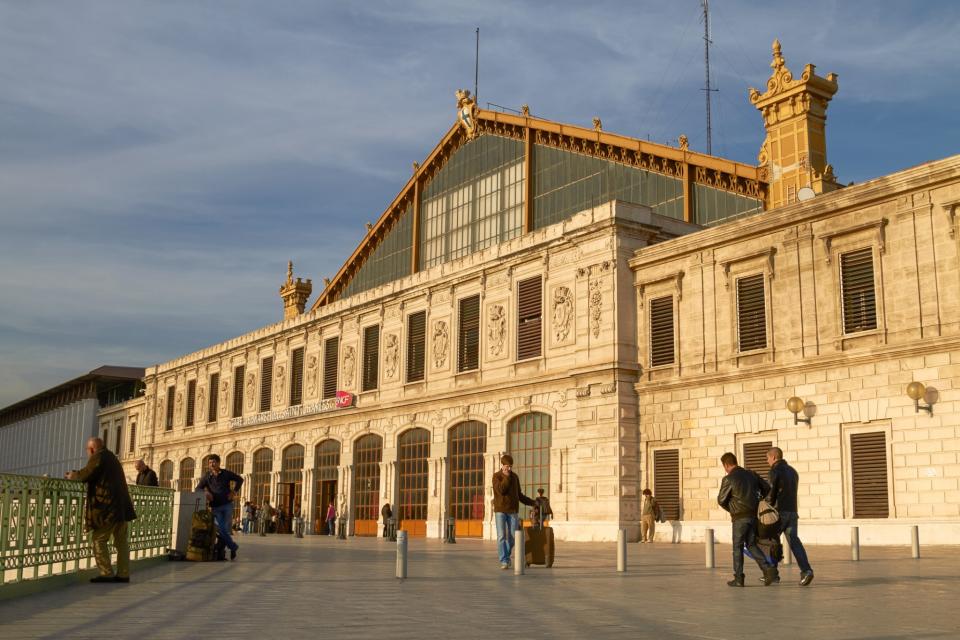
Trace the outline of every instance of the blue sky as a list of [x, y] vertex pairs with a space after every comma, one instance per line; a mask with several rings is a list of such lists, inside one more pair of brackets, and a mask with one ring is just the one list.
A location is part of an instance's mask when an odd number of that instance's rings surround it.
[[[454, 121], [455, 89], [473, 87], [474, 27], [481, 27], [479, 100], [515, 108], [526, 102], [537, 116], [588, 126], [599, 115], [607, 130], [666, 143], [685, 132], [695, 149], [704, 150], [703, 48], [699, 1], [535, 2], [424, 0], [405, 2], [118, 1], [112, 2], [0, 2], [0, 408], [105, 363], [140, 366], [161, 362], [278, 320], [283, 313], [277, 291], [291, 258], [298, 274], [320, 281], [334, 273], [409, 177], [412, 162], [422, 160]], [[828, 155], [841, 182], [858, 182], [960, 152], [960, 81], [960, 2], [725, 2], [714, 0], [712, 8], [714, 154], [753, 164], [763, 135], [760, 117], [746, 99], [747, 86], [763, 87], [769, 71], [771, 41], [779, 36], [788, 65], [797, 74], [808, 61], [839, 76], [840, 89], [828, 111]]]

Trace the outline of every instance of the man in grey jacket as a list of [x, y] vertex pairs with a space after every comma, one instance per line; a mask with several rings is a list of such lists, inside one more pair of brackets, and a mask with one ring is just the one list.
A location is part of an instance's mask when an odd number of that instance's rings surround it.
[[769, 487], [756, 473], [739, 467], [736, 456], [728, 451], [721, 458], [721, 462], [727, 475], [723, 479], [718, 496], [718, 504], [731, 515], [732, 525], [733, 563], [734, 579], [727, 582], [730, 587], [744, 587], [743, 556], [745, 546], [763, 572], [763, 583], [767, 586], [780, 580], [776, 566], [768, 565], [762, 552], [756, 545], [757, 513], [760, 496], [768, 493]]

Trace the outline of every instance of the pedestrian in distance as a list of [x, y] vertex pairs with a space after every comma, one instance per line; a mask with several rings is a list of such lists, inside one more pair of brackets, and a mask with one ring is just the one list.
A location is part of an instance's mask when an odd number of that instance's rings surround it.
[[144, 463], [143, 459], [138, 459], [135, 464], [135, 467], [137, 471], [136, 485], [141, 486], [159, 486], [158, 478], [156, 473]]
[[242, 529], [243, 534], [249, 534], [251, 530], [252, 524], [254, 521], [254, 508], [250, 501], [246, 501], [243, 508]]
[[326, 513], [325, 519], [329, 536], [336, 536], [336, 510], [334, 502], [330, 500]]
[[389, 521], [393, 514], [391, 506], [389, 502], [388, 502], [383, 505], [381, 509], [381, 513], [383, 524], [383, 537], [386, 538], [389, 536]]
[[238, 545], [231, 537], [231, 527], [234, 509], [233, 501], [244, 480], [238, 475], [226, 469], [221, 468], [219, 455], [211, 454], [208, 458], [208, 471], [204, 474], [196, 487], [195, 491], [203, 490], [214, 517], [221, 545], [230, 549], [230, 560], [236, 560]]
[[641, 512], [641, 543], [651, 543], [654, 541], [655, 528], [656, 523], [661, 517], [661, 509], [659, 504], [653, 495], [651, 489], [647, 488], [642, 491]]
[[504, 454], [501, 458], [501, 469], [493, 475], [493, 506], [497, 533], [499, 558], [501, 569], [506, 570], [510, 569], [511, 557], [514, 545], [514, 535], [519, 526], [519, 503], [533, 507], [536, 503], [522, 493], [521, 483], [518, 476], [512, 472], [513, 458], [508, 454]]
[[269, 500], [265, 500], [258, 510], [258, 529], [260, 537], [265, 537], [267, 532], [268, 526], [271, 519], [272, 512], [272, 508], [270, 505]]
[[778, 447], [771, 447], [767, 453], [767, 461], [770, 466], [768, 477], [769, 489], [766, 496], [767, 500], [779, 513], [782, 531], [801, 571], [800, 586], [807, 586], [812, 582], [814, 575], [804, 547], [798, 536], [798, 501], [797, 496], [799, 480], [798, 472], [783, 459], [783, 451]]
[[768, 492], [769, 488], [766, 482], [755, 473], [740, 467], [734, 454], [727, 451], [720, 460], [726, 474], [722, 481], [718, 497], [718, 504], [730, 514], [732, 523], [732, 547], [734, 578], [726, 583], [732, 587], [744, 587], [743, 559], [745, 546], [763, 573], [763, 581], [766, 586], [779, 581], [777, 569], [768, 562], [756, 543], [757, 513], [760, 497]]
[[536, 520], [531, 516], [533, 526], [541, 528], [546, 527], [549, 519], [553, 517], [552, 509], [548, 498], [544, 494], [544, 488], [538, 488], [537, 493], [537, 498], [533, 499], [535, 503], [534, 512], [536, 515]]
[[[83, 469], [68, 472], [65, 477], [70, 480], [78, 480], [87, 484], [87, 495], [85, 505], [85, 528], [91, 532], [92, 544], [99, 575], [89, 580], [94, 583], [129, 583], [129, 558], [128, 523], [136, 518], [122, 466], [114, 454], [106, 448], [102, 439], [92, 436], [86, 443], [86, 450], [89, 457], [88, 462]], [[116, 575], [111, 564], [111, 556], [107, 544], [111, 539], [117, 554]]]

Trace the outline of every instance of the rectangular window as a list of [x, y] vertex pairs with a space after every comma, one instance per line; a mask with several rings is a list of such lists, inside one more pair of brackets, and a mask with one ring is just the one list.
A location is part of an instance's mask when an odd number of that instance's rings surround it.
[[322, 399], [335, 398], [338, 386], [338, 359], [339, 337], [332, 337], [325, 340], [324, 345], [324, 353], [323, 382]]
[[362, 386], [362, 391], [368, 391], [376, 389], [378, 384], [379, 345], [380, 329], [379, 324], [364, 328]]
[[424, 381], [425, 373], [425, 349], [426, 311], [421, 311], [408, 315], [407, 340], [407, 368], [406, 372], [407, 382]]
[[291, 361], [291, 377], [290, 406], [297, 406], [302, 404], [303, 390], [304, 349], [302, 346], [292, 352]]
[[766, 456], [768, 451], [773, 445], [771, 441], [763, 441], [761, 442], [751, 442], [743, 444], [743, 455], [742, 464], [743, 468], [753, 471], [759, 475], [766, 480], [770, 467], [767, 463]]
[[736, 281], [738, 335], [739, 352], [743, 352], [766, 348], [767, 344], [766, 332], [765, 301], [765, 286], [763, 273], [741, 278]]
[[232, 417], [237, 418], [242, 417], [243, 413], [245, 365], [240, 365], [234, 369], [234, 393]]
[[542, 354], [542, 280], [540, 275], [518, 282], [517, 350], [517, 359], [521, 360], [538, 357]]
[[848, 334], [877, 329], [877, 324], [873, 264], [873, 248], [866, 248], [841, 255], [840, 263], [843, 318], [843, 332]]
[[680, 480], [679, 449], [665, 449], [653, 451], [654, 485], [653, 492], [662, 510], [664, 518], [668, 520], [680, 520]]
[[264, 412], [269, 411], [272, 403], [272, 392], [273, 368], [274, 358], [271, 356], [263, 359], [261, 363], [260, 398], [259, 411]]
[[649, 328], [650, 332], [650, 361], [652, 367], [673, 364], [675, 361], [673, 296], [668, 296], [650, 300], [649, 304], [650, 310]]
[[122, 434], [123, 422], [118, 420], [115, 424], [115, 444], [114, 451], [119, 457], [122, 452]]
[[888, 490], [886, 441], [884, 432], [850, 434], [852, 491], [853, 495], [853, 518], [889, 518], [889, 503]]
[[103, 431], [102, 438], [105, 448], [110, 449], [109, 434], [109, 428], [105, 427], [104, 426]]
[[480, 339], [479, 326], [480, 320], [479, 316], [480, 304], [479, 294], [468, 298], [461, 299], [459, 303], [458, 362], [458, 372], [475, 370], [479, 368], [479, 345]]
[[165, 430], [169, 431], [173, 429], [175, 402], [175, 386], [169, 386], [167, 392], [166, 417], [165, 426]]
[[196, 385], [196, 379], [188, 381], [187, 395], [186, 418], [185, 424], [189, 427], [194, 425], [195, 413]]
[[219, 373], [212, 373], [209, 379], [209, 400], [207, 418], [208, 422], [213, 422], [217, 419], [219, 395]]
[[132, 455], [135, 451], [136, 433], [136, 422], [132, 421], [130, 423], [128, 445], [128, 453]]

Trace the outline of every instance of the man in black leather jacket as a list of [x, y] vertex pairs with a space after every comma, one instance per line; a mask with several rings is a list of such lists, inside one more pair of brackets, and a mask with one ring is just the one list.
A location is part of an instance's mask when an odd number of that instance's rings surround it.
[[779, 579], [777, 568], [766, 563], [764, 554], [756, 545], [757, 513], [760, 496], [766, 494], [769, 487], [758, 475], [739, 466], [735, 454], [728, 452], [721, 457], [721, 462], [727, 475], [723, 479], [718, 496], [718, 504], [730, 513], [732, 522], [732, 534], [734, 579], [727, 582], [728, 586], [744, 587], [743, 560], [744, 545], [763, 572], [763, 583], [768, 586]]
[[770, 488], [767, 494], [767, 500], [779, 513], [782, 529], [785, 534], [791, 550], [801, 571], [800, 586], [807, 586], [812, 582], [814, 574], [810, 565], [804, 548], [798, 536], [797, 490], [799, 481], [798, 473], [783, 458], [783, 451], [778, 447], [771, 447], [767, 453], [767, 462], [771, 465], [768, 476]]

